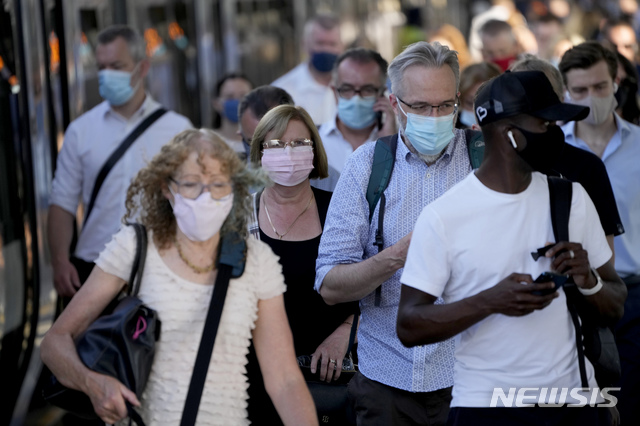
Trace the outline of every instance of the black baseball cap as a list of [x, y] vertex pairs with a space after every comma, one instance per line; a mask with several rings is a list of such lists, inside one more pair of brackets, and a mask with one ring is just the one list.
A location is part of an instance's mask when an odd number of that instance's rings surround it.
[[565, 103], [561, 102], [552, 87], [550, 82], [544, 73], [540, 71], [524, 71], [512, 72], [508, 71], [491, 80], [481, 88], [476, 97], [475, 104], [475, 115], [480, 126], [485, 125], [506, 118], [520, 114], [527, 114], [551, 121], [574, 121], [581, 120], [587, 117], [589, 113], [589, 107]]

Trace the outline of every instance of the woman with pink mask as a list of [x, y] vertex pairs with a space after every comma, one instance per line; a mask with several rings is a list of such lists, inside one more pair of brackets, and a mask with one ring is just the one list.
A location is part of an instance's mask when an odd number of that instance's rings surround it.
[[[280, 259], [287, 288], [285, 295], [285, 307], [294, 338], [296, 356], [311, 356], [311, 372], [316, 374], [319, 380], [330, 382], [339, 379], [358, 302], [328, 306], [314, 288], [316, 258], [331, 193], [310, 186], [310, 178], [324, 178], [328, 176], [328, 162], [319, 134], [309, 114], [302, 108], [289, 105], [281, 105], [269, 111], [261, 120], [253, 136], [251, 147], [251, 162], [265, 169], [274, 183], [254, 195], [254, 222], [250, 229], [251, 234], [269, 245]], [[253, 422], [252, 405], [256, 399], [250, 390], [250, 418]], [[260, 423], [264, 424], [265, 407], [260, 408]], [[255, 381], [250, 375], [250, 383], [253, 388]]]

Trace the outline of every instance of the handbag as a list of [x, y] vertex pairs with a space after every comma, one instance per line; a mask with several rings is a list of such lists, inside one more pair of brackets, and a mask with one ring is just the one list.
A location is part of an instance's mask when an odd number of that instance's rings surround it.
[[[599, 387], [608, 387], [616, 383], [621, 378], [621, 368], [620, 359], [613, 332], [609, 327], [599, 322], [598, 314], [574, 285], [564, 285], [568, 308], [576, 331], [576, 342], [581, 380], [581, 386], [587, 388], [588, 384], [585, 365], [585, 356], [594, 367], [596, 380]], [[570, 181], [556, 177], [548, 177], [550, 196], [552, 226], [556, 242], [563, 241], [569, 241], [568, 227], [572, 195], [572, 185]]]
[[[155, 353], [155, 342], [159, 339], [161, 324], [156, 312], [148, 307], [137, 297], [143, 273], [147, 246], [147, 234], [144, 225], [135, 223], [127, 225], [135, 227], [137, 243], [136, 251], [129, 283], [129, 290], [126, 296], [116, 298], [99, 318], [94, 321], [76, 341], [76, 348], [81, 361], [91, 370], [117, 378], [140, 398], [150, 373]], [[97, 418], [89, 397], [80, 391], [66, 388], [51, 374], [50, 382], [43, 388], [43, 398], [53, 405], [73, 413], [79, 417], [89, 419]], [[144, 426], [142, 418], [127, 401], [126, 403], [129, 416], [137, 425]]]
[[329, 382], [319, 380], [318, 373], [311, 373], [311, 355], [298, 356], [297, 359], [303, 375], [315, 404], [319, 422], [322, 424], [337, 425], [356, 425], [356, 420], [355, 413], [348, 397], [348, 384], [358, 371], [357, 366], [352, 361], [351, 351], [356, 335], [359, 313], [357, 312], [352, 323], [347, 351], [343, 359], [341, 375], [337, 380]]

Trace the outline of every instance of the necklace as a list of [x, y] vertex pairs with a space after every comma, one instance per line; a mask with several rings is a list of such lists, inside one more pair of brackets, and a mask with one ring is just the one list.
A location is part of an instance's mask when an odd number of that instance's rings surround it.
[[295, 219], [287, 229], [284, 233], [280, 234], [276, 229], [273, 224], [268, 210], [267, 204], [265, 199], [264, 203], [266, 215], [274, 233], [278, 236], [280, 240], [289, 232], [298, 220], [309, 208], [312, 201], [314, 197], [313, 191], [311, 196], [305, 208]]
[[179, 255], [183, 262], [192, 269], [195, 273], [200, 274], [206, 273], [212, 271], [214, 267], [215, 262], [213, 262], [209, 265], [205, 267], [200, 267], [190, 262], [183, 253], [180, 245], [177, 238], [175, 238], [174, 241]]

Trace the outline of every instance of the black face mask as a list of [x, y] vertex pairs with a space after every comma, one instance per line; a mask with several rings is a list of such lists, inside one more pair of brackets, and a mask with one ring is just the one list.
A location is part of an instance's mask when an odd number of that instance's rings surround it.
[[525, 137], [527, 141], [526, 147], [521, 151], [516, 151], [524, 161], [528, 163], [535, 171], [545, 172], [551, 170], [564, 150], [564, 134], [560, 127], [553, 125], [548, 127], [548, 131], [541, 133], [535, 133], [524, 130], [518, 127], [516, 127]]

